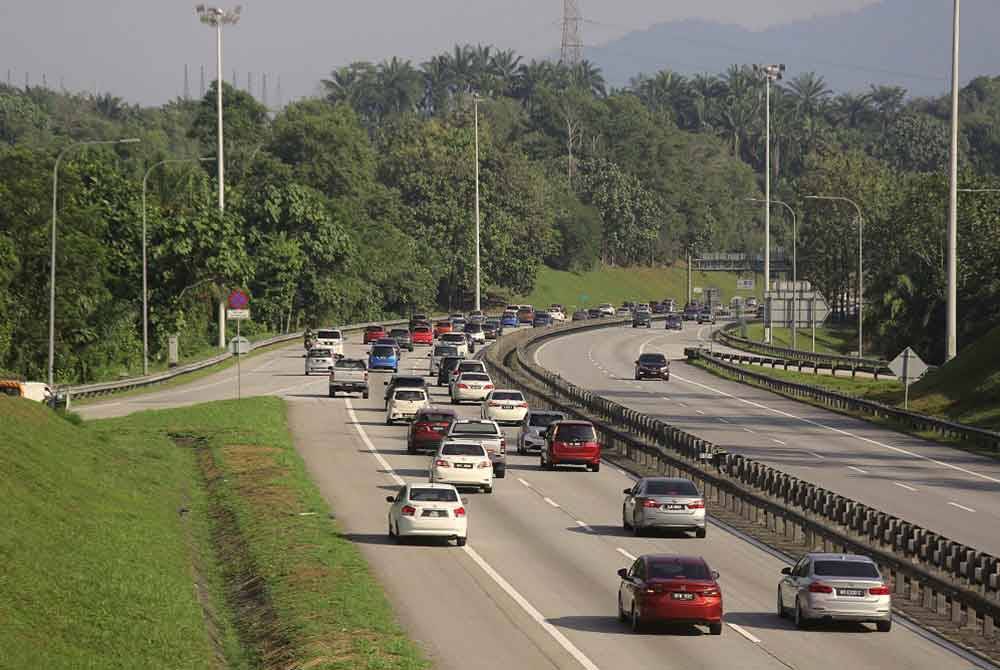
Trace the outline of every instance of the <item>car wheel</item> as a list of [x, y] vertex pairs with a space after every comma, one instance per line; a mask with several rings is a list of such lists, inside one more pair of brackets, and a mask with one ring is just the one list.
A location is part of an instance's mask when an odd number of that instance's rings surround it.
[[625, 507], [623, 504], [622, 513], [622, 523], [623, 529], [630, 529], [631, 526], [627, 519], [627, 515], [625, 511]]
[[696, 537], [702, 539], [706, 537], [707, 531], [707, 526], [705, 527], [697, 528], [696, 531]]
[[630, 615], [630, 626], [633, 633], [640, 633], [642, 630], [642, 622], [638, 612], [633, 604]]
[[619, 591], [618, 598], [618, 618], [620, 622], [624, 622], [627, 620], [627, 616], [622, 606], [621, 595]]
[[713, 623], [709, 624], [709, 631], [711, 635], [721, 635], [722, 631], [722, 623], [721, 622], [717, 623]]
[[600, 463], [596, 463], [591, 467], [590, 468], [591, 471], [596, 473], [600, 471]]
[[633, 533], [636, 537], [640, 537], [645, 534], [645, 530], [639, 522], [634, 518], [632, 519], [631, 526]]
[[482, 491], [486, 494], [492, 494], [493, 492], [493, 486], [484, 486]]
[[669, 373], [665, 376], [664, 381], [670, 381], [670, 377]]
[[495, 478], [505, 478], [505, 468], [496, 469], [494, 474]]
[[794, 623], [797, 629], [805, 629], [808, 625], [807, 618], [803, 615], [801, 605], [799, 598], [796, 598], [794, 613]]
[[777, 591], [776, 606], [776, 611], [779, 618], [786, 618], [787, 613], [782, 601], [781, 588], [780, 590], [780, 586]]
[[367, 399], [369, 398], [369, 394], [368, 392], [364, 392], [362, 395], [363, 399]]
[[335, 398], [336, 396], [336, 391], [332, 390], [330, 390], [328, 395], [329, 395], [330, 398]]
[[307, 370], [306, 369], [305, 374], [306, 376], [310, 376], [310, 372]]
[[416, 451], [415, 447], [409, 444], [407, 446], [407, 450], [408, 454], [414, 454], [417, 452]]
[[458, 547], [462, 547], [466, 546], [467, 542], [467, 537], [460, 537], [456, 538], [456, 544]]
[[393, 424], [393, 420], [389, 417], [387, 417], [385, 421], [386, 425], [391, 425]]
[[399, 536], [398, 532], [394, 531], [394, 530], [392, 525], [390, 521], [389, 530], [389, 535], [393, 542], [397, 544], [401, 543], [403, 539]]
[[878, 632], [886, 633], [891, 631], [892, 624], [891, 619], [887, 621], [880, 621], [876, 622], [876, 628]]

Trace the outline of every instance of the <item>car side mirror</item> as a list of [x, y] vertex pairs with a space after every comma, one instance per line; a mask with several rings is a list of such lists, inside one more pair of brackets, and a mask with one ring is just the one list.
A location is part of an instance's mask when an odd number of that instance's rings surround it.
[[384, 386], [388, 386], [389, 382], [388, 381], [384, 381], [383, 384]]
[[387, 496], [386, 498], [386, 502], [393, 503], [395, 502], [395, 497], [393, 496]]
[[790, 575], [792, 570], [791, 569], [791, 568], [786, 566], [781, 569], [781, 574], [786, 575]]
[[623, 579], [628, 580], [628, 570], [625, 568], [621, 568], [617, 570], [617, 574]]
[[719, 572], [715, 570], [711, 570], [711, 575], [714, 580], [718, 580], [720, 576]]
[[627, 488], [623, 490], [624, 495], [628, 495], [632, 493], [632, 489], [631, 488]]

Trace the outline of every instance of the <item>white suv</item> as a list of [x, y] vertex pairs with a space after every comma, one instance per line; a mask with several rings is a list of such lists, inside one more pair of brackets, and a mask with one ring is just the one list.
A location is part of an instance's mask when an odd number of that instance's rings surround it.
[[426, 390], [421, 388], [402, 387], [395, 390], [388, 401], [386, 413], [386, 424], [390, 425], [399, 420], [412, 420], [420, 410], [430, 405]]

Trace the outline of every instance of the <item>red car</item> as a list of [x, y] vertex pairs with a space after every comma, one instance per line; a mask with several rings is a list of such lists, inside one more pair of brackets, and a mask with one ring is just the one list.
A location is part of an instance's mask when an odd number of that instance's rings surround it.
[[434, 328], [434, 337], [436, 338], [443, 334], [447, 333], [452, 332], [452, 325], [450, 320], [443, 320], [435, 323]]
[[703, 558], [668, 554], [651, 554], [638, 557], [630, 568], [617, 570], [621, 580], [618, 595], [618, 615], [620, 620], [629, 622], [633, 632], [640, 632], [645, 625], [658, 622], [706, 625], [712, 635], [720, 635], [722, 631], [723, 605], [721, 589], [717, 581], [718, 573], [710, 569]]
[[434, 336], [432, 330], [429, 326], [419, 325], [412, 330], [412, 343], [415, 345], [419, 344], [428, 346], [433, 345]]
[[366, 326], [363, 337], [363, 343], [368, 344], [382, 338], [386, 337], [384, 326], [379, 325]]
[[546, 443], [540, 452], [540, 465], [542, 469], [551, 470], [558, 465], [585, 465], [587, 469], [596, 472], [600, 470], [601, 456], [601, 447], [593, 424], [587, 421], [565, 420], [552, 423], [543, 434]]
[[418, 411], [409, 428], [407, 444], [407, 452], [413, 454], [420, 450], [437, 450], [457, 416], [456, 412], [452, 408], [428, 407]]

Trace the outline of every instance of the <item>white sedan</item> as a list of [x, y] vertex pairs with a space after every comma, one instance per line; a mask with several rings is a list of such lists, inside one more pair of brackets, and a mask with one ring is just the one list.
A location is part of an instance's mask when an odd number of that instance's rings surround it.
[[466, 401], [481, 402], [495, 388], [489, 375], [481, 372], [463, 372], [453, 381], [451, 391], [451, 399], [453, 404], [459, 404]]
[[492, 493], [494, 473], [492, 463], [484, 446], [478, 442], [452, 441], [444, 441], [430, 462], [430, 481], [436, 483], [444, 483], [456, 486], [467, 486], [480, 488], [487, 493]]
[[481, 418], [493, 420], [499, 423], [518, 424], [522, 422], [528, 411], [528, 404], [523, 394], [516, 390], [493, 390], [482, 403], [481, 412]]
[[385, 499], [392, 504], [388, 514], [388, 535], [398, 543], [409, 537], [426, 537], [455, 539], [458, 546], [465, 546], [468, 534], [467, 512], [455, 486], [437, 483], [424, 483], [422, 484], [407, 484], [400, 488], [396, 496], [389, 496]]

